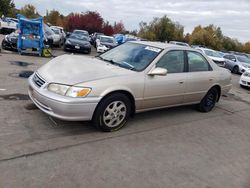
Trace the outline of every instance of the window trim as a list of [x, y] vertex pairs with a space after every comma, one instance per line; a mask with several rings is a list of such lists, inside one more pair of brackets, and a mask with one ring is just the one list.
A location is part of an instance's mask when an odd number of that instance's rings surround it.
[[[191, 72], [191, 73], [198, 72], [206, 72], [213, 71], [213, 69], [210, 64], [206, 57], [201, 53], [197, 51], [185, 50], [186, 61], [187, 67], [187, 72]], [[188, 54], [190, 52], [198, 54], [204, 59], [208, 66], [208, 71], [196, 71], [192, 72], [189, 70], [189, 67]]]

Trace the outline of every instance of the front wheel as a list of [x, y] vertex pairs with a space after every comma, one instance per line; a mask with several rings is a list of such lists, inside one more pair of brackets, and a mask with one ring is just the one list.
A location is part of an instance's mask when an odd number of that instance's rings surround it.
[[239, 67], [238, 66], [234, 66], [232, 70], [232, 73], [237, 74], [239, 73]]
[[211, 88], [213, 89], [210, 89], [204, 98], [203, 98], [198, 106], [199, 111], [203, 112], [207, 112], [211, 111], [214, 107], [219, 96], [218, 90], [215, 88]]
[[109, 96], [103, 99], [99, 104], [95, 112], [93, 117], [92, 122], [97, 128], [103, 130], [101, 131], [109, 132], [118, 130], [123, 127], [126, 123], [129, 117], [131, 110], [131, 103], [129, 99], [126, 95], [120, 93], [116, 93]]

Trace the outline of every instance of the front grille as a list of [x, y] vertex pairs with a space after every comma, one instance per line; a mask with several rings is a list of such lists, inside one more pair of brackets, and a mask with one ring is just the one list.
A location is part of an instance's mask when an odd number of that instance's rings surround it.
[[45, 84], [45, 82], [42, 78], [38, 76], [39, 75], [35, 73], [32, 79], [35, 84], [40, 88], [41, 86]]

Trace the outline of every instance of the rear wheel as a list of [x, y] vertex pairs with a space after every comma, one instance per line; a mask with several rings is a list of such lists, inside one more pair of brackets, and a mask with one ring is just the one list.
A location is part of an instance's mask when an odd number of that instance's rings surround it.
[[232, 70], [232, 73], [237, 74], [239, 73], [239, 67], [238, 66], [234, 66]]
[[198, 106], [199, 111], [203, 112], [207, 112], [211, 111], [214, 107], [219, 96], [218, 90], [215, 88], [211, 88], [213, 89], [210, 89], [204, 98], [203, 98]]
[[115, 93], [103, 99], [98, 106], [95, 112], [93, 117], [92, 122], [97, 128], [103, 131], [108, 132], [119, 130], [121, 128], [125, 125], [127, 121], [131, 111], [131, 104], [129, 98], [125, 95], [121, 93]]

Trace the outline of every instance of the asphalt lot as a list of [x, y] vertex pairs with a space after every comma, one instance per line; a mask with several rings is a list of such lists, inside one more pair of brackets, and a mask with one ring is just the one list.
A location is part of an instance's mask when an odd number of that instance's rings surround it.
[[[200, 113], [190, 106], [159, 110], [136, 115], [124, 128], [117, 132], [109, 133], [99, 132], [87, 122], [66, 122], [53, 119], [36, 109], [27, 96], [27, 79], [18, 76], [21, 71], [33, 71], [47, 62], [52, 58], [44, 58], [33, 56], [21, 56], [13, 52], [1, 51], [0, 56], [0, 171], [0, 187], [96, 187], [100, 188], [123, 187], [140, 188], [144, 187], [193, 188], [250, 188], [250, 91], [239, 87], [239, 75], [232, 75], [233, 88], [227, 96], [223, 96], [213, 111], [209, 113]], [[52, 53], [56, 56], [65, 53], [58, 49]], [[26, 66], [19, 66], [15, 61], [30, 63]]]

